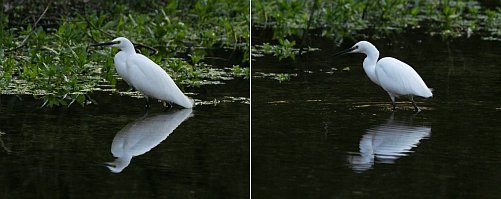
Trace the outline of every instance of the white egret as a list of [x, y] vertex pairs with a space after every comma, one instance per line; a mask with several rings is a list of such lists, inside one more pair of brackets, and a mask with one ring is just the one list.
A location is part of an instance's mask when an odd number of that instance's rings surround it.
[[372, 168], [376, 160], [381, 163], [387, 163], [391, 164], [395, 162], [395, 160], [401, 157], [407, 156], [412, 152], [412, 148], [417, 147], [421, 140], [429, 137], [432, 130], [430, 125], [416, 125], [411, 122], [400, 120], [394, 120], [393, 113], [385, 124], [373, 128], [367, 129], [366, 134], [361, 139], [359, 145], [360, 155], [348, 155], [348, 161], [353, 170], [358, 171], [364, 171]]
[[395, 97], [407, 96], [411, 100], [415, 110], [419, 112], [420, 110], [414, 101], [413, 96], [420, 96], [426, 98], [432, 97], [432, 91], [425, 83], [416, 71], [409, 65], [397, 59], [390, 57], [381, 58], [378, 62], [379, 52], [375, 46], [369, 42], [365, 41], [360, 41], [350, 48], [335, 54], [335, 56], [347, 53], [362, 53], [368, 56], [364, 59], [363, 66], [364, 70], [371, 81], [383, 88], [389, 95], [392, 101], [393, 110], [395, 110]]
[[177, 86], [173, 80], [161, 67], [145, 56], [137, 53], [132, 43], [127, 38], [119, 37], [109, 42], [93, 44], [91, 46], [108, 46], [117, 48], [121, 51], [115, 55], [114, 60], [116, 71], [126, 82], [145, 95], [146, 101], [146, 106], [149, 107], [149, 102], [148, 97], [156, 98], [157, 99], [175, 103], [185, 108], [192, 108], [194, 104], [194, 101], [186, 96]]
[[174, 112], [170, 112], [166, 114], [149, 117], [142, 117], [135, 121], [130, 123], [121, 129], [114, 137], [111, 148], [111, 152], [116, 159], [112, 162], [105, 163], [106, 165], [113, 173], [119, 173], [129, 165], [133, 157], [134, 157], [144, 154], [161, 143], [163, 141], [180, 125], [190, 117], [193, 116], [192, 109], [183, 109]]

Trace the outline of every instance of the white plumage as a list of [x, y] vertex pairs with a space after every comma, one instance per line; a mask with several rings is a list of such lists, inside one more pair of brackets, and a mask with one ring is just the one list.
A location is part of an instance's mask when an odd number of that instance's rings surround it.
[[368, 56], [364, 59], [363, 66], [364, 70], [371, 81], [382, 87], [389, 95], [392, 101], [393, 109], [395, 109], [395, 98], [398, 97], [405, 96], [409, 98], [417, 111], [420, 111], [413, 99], [413, 96], [418, 96], [426, 98], [432, 97], [433, 94], [419, 75], [411, 66], [397, 59], [390, 57], [381, 58], [378, 62], [379, 52], [375, 46], [366, 41], [360, 41], [350, 48], [336, 54], [335, 56], [347, 53], [363, 53]]
[[409, 155], [412, 151], [412, 148], [417, 147], [421, 140], [430, 136], [432, 127], [424, 125], [415, 125], [409, 122], [395, 120], [392, 114], [386, 123], [376, 127], [368, 129], [366, 133], [360, 141], [359, 145], [360, 155], [348, 155], [348, 161], [353, 170], [359, 171], [363, 171], [367, 170], [373, 166], [376, 160], [382, 163], [394, 163], [395, 160], [401, 157]]
[[136, 53], [133, 45], [127, 38], [119, 37], [110, 42], [94, 44], [94, 46], [100, 46], [107, 45], [113, 47], [117, 47], [120, 51], [115, 56], [114, 61], [117, 72], [123, 79], [137, 90], [144, 94], [146, 98], [151, 97], [161, 100], [172, 102], [186, 108], [192, 108], [194, 104], [193, 100], [188, 98], [177, 86], [171, 77], [158, 65], [143, 55]]
[[391, 57], [387, 57], [380, 59], [377, 63], [375, 73], [376, 71], [376, 76], [380, 84], [390, 95], [394, 95], [395, 97], [411, 95], [419, 96], [427, 98], [432, 97], [432, 93], [425, 83], [414, 69], [405, 63], [401, 61]]
[[120, 172], [130, 164], [132, 158], [143, 154], [149, 151], [158, 145], [164, 140], [184, 121], [192, 115], [192, 109], [185, 109], [151, 117], [141, 118], [127, 125], [117, 133], [112, 142], [111, 151], [114, 157], [116, 157], [115, 161], [107, 163], [108, 167], [112, 172], [116, 173]]

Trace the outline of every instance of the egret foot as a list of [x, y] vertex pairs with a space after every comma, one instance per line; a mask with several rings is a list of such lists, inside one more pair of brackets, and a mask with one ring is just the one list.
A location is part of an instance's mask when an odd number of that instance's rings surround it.
[[396, 109], [395, 96], [390, 93], [388, 93], [390, 97], [392, 104], [392, 111], [394, 112]]
[[414, 107], [416, 112], [420, 112], [421, 110], [412, 99], [412, 103]]
[[421, 110], [416, 104], [414, 100], [413, 101], [413, 96], [410, 96], [410, 99], [414, 107], [416, 112], [420, 112]]
[[150, 107], [149, 98], [147, 97], [145, 99], [146, 101], [145, 108], [147, 111]]
[[173, 106], [170, 102], [162, 101], [162, 103], [164, 107], [164, 111], [166, 112], [171, 110]]

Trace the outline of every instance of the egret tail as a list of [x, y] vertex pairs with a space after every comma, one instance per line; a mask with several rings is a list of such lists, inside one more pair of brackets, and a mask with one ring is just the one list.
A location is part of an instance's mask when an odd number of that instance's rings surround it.
[[192, 108], [194, 105], [194, 100], [187, 97], [186, 95], [182, 94], [182, 96], [180, 95], [177, 96], [172, 99], [172, 102], [181, 106], [185, 108]]

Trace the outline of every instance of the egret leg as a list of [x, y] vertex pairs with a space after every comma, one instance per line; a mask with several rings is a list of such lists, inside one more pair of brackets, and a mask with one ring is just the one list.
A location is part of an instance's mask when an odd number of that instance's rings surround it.
[[151, 110], [147, 109], [146, 108], [145, 113], [140, 119], [144, 119], [148, 117], [149, 113], [149, 111]]
[[419, 113], [421, 110], [416, 104], [415, 101], [414, 102], [412, 95], [410, 98], [413, 105], [415, 109], [415, 111]]
[[146, 96], [145, 97], [146, 102], [145, 107], [147, 110], [150, 108], [149, 98]]
[[390, 97], [392, 101], [392, 111], [395, 111], [396, 109], [395, 96], [394, 96], [390, 94]]

